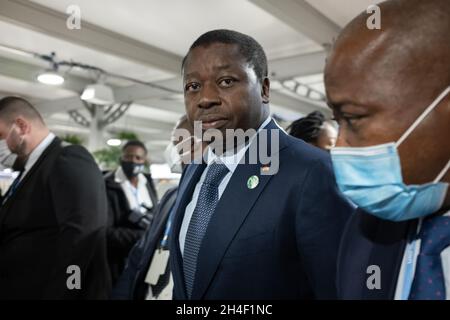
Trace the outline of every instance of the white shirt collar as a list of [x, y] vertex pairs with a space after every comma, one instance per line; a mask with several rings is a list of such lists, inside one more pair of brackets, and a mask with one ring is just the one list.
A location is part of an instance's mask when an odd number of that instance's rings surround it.
[[115, 182], [119, 183], [128, 201], [129, 205], [131, 209], [139, 209], [143, 213], [147, 210], [141, 205], [143, 204], [150, 208], [154, 206], [148, 191], [147, 186], [147, 181], [146, 177], [142, 174], [138, 174], [138, 182], [137, 187], [134, 187], [126, 176], [121, 166], [115, 171]]
[[29, 156], [27, 161], [25, 165], [25, 172], [28, 172], [33, 166], [45, 150], [51, 143], [54, 140], [55, 136], [54, 134], [50, 132], [31, 153]]
[[241, 147], [236, 153], [226, 153], [220, 156], [218, 156], [208, 147], [207, 163], [208, 167], [213, 161], [218, 161], [226, 165], [226, 166], [231, 173], [233, 173], [237, 167], [241, 160], [245, 154], [251, 143], [258, 133], [269, 124], [272, 119], [269, 115], [258, 129], [256, 133], [245, 146]]

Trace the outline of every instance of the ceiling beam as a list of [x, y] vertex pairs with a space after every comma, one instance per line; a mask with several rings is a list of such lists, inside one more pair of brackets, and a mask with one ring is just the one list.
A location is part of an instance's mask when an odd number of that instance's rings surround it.
[[184, 100], [182, 97], [180, 101], [179, 99], [172, 99], [168, 98], [164, 99], [148, 99], [136, 102], [140, 105], [143, 105], [167, 111], [169, 111], [180, 114], [180, 116], [185, 113], [185, 109]]
[[73, 43], [130, 60], [168, 72], [173, 73], [178, 73], [180, 69], [182, 57], [172, 53], [100, 27], [82, 20], [82, 27], [78, 30], [70, 30], [66, 26], [67, 15], [30, 1], [22, 0], [2, 0], [0, 3], [0, 19], [35, 30], [42, 33]]
[[281, 0], [277, 1], [269, 0], [249, 0], [254, 4], [277, 18], [291, 27], [295, 30], [312, 40], [326, 48], [330, 45], [340, 32], [340, 27], [304, 0]]
[[47, 117], [54, 113], [60, 112], [64, 113], [71, 110], [78, 110], [84, 108], [84, 105], [81, 99], [77, 96], [78, 97], [72, 97], [54, 100], [47, 100], [36, 103], [35, 107], [42, 115]]
[[[39, 73], [43, 71], [43, 68], [39, 66], [15, 60], [5, 57], [0, 56], [0, 73], [1, 75], [25, 81], [32, 82], [37, 82], [36, 78]], [[88, 80], [77, 76], [73, 75], [64, 75], [65, 81], [59, 88], [65, 89], [76, 92], [82, 92], [84, 88], [89, 82]]]
[[170, 133], [175, 125], [176, 121], [173, 123], [160, 121], [147, 118], [138, 117], [134, 116], [124, 116], [114, 123], [108, 126], [107, 128], [115, 128], [113, 127], [127, 128], [127, 130], [132, 131], [136, 128], [151, 129], [155, 130], [166, 131]]
[[270, 101], [275, 105], [284, 108], [288, 110], [299, 112], [305, 114], [307, 114], [313, 111], [318, 110], [322, 112], [327, 116], [331, 116], [331, 111], [327, 107], [325, 103], [313, 101], [309, 99], [302, 97], [298, 95], [293, 96], [282, 93], [278, 91], [272, 90], [270, 93]]
[[[169, 139], [170, 133], [175, 125], [175, 123], [172, 124], [150, 119], [146, 119], [133, 116], [126, 116], [126, 118], [121, 118], [116, 122], [106, 127], [104, 131], [111, 132], [129, 131], [136, 132], [140, 132], [158, 139]], [[62, 117], [50, 117], [45, 120], [46, 124], [50, 127], [55, 125], [60, 126], [64, 126], [70, 128], [78, 128], [82, 132], [88, 132], [90, 129], [79, 125], [71, 119], [67, 114]], [[164, 137], [165, 133], [167, 133], [167, 137]]]
[[295, 56], [279, 59], [269, 61], [269, 68], [270, 78], [273, 80], [281, 80], [279, 81], [295, 78], [293, 77], [303, 76], [322, 73], [325, 65], [326, 57], [326, 51], [321, 51], [316, 53], [304, 54]]
[[[150, 101], [156, 108], [160, 104], [167, 106], [168, 110], [173, 109], [178, 113], [180, 109], [180, 102], [183, 98], [181, 77], [175, 77], [171, 79], [154, 82], [157, 85], [175, 91], [180, 91], [179, 95], [167, 91], [162, 89], [141, 84], [135, 84], [125, 87], [118, 87], [109, 85], [113, 88], [115, 98], [117, 102], [138, 101]], [[36, 76], [44, 69], [37, 65], [0, 56], [0, 75], [28, 82], [36, 82]], [[82, 104], [78, 97], [62, 99], [40, 103], [41, 113], [50, 114], [54, 112], [64, 111], [81, 108]], [[92, 84], [91, 80], [72, 74], [64, 74], [65, 81], [59, 88], [69, 90], [80, 94], [88, 84]]]
[[[150, 99], [161, 98], [170, 96], [175, 94], [165, 90], [141, 84], [136, 84], [125, 87], [117, 88], [114, 91], [114, 95], [116, 100], [121, 102], [126, 101], [138, 101]], [[155, 82], [153, 83], [159, 86], [169, 89], [173, 91], [178, 91], [181, 96], [183, 94], [181, 77], [178, 76], [171, 79]]]

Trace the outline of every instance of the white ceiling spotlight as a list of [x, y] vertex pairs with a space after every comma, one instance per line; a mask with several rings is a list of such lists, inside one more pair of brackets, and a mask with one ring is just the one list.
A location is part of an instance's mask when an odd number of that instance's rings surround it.
[[112, 139], [107, 140], [107, 145], [112, 146], [116, 146], [116, 147], [121, 145], [122, 143], [123, 142], [119, 139], [115, 138], [110, 138]]
[[115, 100], [114, 95], [112, 88], [102, 83], [97, 83], [86, 86], [80, 98], [85, 101], [93, 104], [102, 105], [108, 105], [113, 104]]
[[64, 83], [64, 77], [57, 73], [56, 71], [52, 70], [47, 70], [37, 75], [37, 79], [40, 83], [48, 85], [60, 85]]
[[51, 54], [49, 55], [39, 55], [40, 58], [49, 62], [51, 66], [51, 68], [46, 70], [42, 72], [37, 76], [37, 80], [41, 83], [48, 85], [59, 85], [63, 84], [65, 79], [62, 75], [58, 73], [58, 65], [55, 61], [55, 52], [51, 52]]

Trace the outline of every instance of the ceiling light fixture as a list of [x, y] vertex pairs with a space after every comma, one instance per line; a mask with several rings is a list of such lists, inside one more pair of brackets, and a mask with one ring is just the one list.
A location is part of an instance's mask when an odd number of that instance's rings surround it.
[[107, 145], [112, 146], [120, 146], [122, 142], [120, 139], [112, 138], [113, 139], [109, 139], [107, 142]]
[[55, 61], [55, 56], [56, 56], [55, 52], [51, 52], [51, 54], [47, 56], [43, 55], [39, 57], [49, 62], [51, 66], [51, 68], [44, 71], [37, 76], [37, 80], [41, 83], [48, 85], [60, 85], [65, 82], [63, 81], [65, 80], [63, 76], [62, 75], [58, 73], [58, 65]]
[[47, 70], [42, 73], [41, 73], [37, 76], [37, 80], [41, 83], [48, 85], [60, 85], [64, 83], [64, 77], [52, 70]]
[[102, 105], [109, 105], [115, 102], [113, 91], [110, 87], [104, 84], [100, 83], [95, 83], [97, 84], [88, 85], [84, 90], [80, 98], [85, 101], [93, 104]]

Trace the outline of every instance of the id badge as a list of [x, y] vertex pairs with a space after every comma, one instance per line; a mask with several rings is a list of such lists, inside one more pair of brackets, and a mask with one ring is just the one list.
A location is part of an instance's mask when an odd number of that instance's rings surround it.
[[157, 249], [154, 254], [148, 271], [145, 280], [145, 282], [151, 285], [156, 285], [158, 281], [160, 276], [165, 272], [168, 262], [169, 258], [169, 250], [165, 250]]

